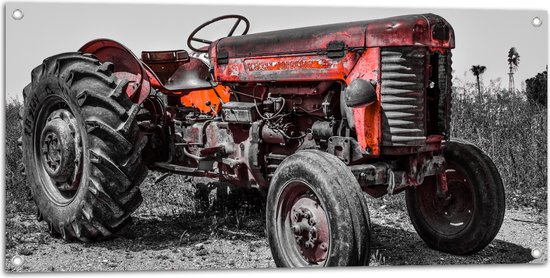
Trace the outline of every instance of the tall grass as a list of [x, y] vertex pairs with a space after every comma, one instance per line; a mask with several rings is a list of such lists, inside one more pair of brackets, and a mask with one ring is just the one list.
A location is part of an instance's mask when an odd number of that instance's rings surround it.
[[455, 82], [452, 111], [451, 136], [457, 138], [463, 138], [475, 144], [485, 151], [493, 160], [497, 167], [505, 184], [507, 201], [509, 206], [528, 206], [543, 210], [547, 208], [547, 108], [537, 103], [528, 101], [523, 92], [511, 92], [501, 89], [498, 82], [492, 82], [486, 87], [482, 89], [482, 98], [480, 102], [475, 84], [463, 82], [455, 78]]
[[22, 153], [18, 143], [18, 139], [21, 135], [21, 125], [19, 117], [19, 112], [22, 105], [17, 101], [13, 101], [6, 104], [6, 122], [5, 139], [6, 165], [4, 165], [5, 169], [6, 199], [6, 213], [16, 213], [20, 212], [31, 213], [33, 210], [33, 205], [28, 201], [29, 193], [24, 176], [22, 173]]
[[6, 128], [5, 132], [6, 144], [6, 177], [9, 181], [14, 182], [20, 181], [19, 168], [18, 170], [20, 164], [22, 155], [17, 140], [21, 134], [21, 126], [19, 118], [19, 111], [21, 107], [20, 103], [16, 101], [6, 104]]

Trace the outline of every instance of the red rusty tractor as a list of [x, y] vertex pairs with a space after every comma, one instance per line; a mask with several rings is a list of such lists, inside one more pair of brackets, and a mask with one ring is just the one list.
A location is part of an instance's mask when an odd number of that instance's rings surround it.
[[[422, 14], [260, 33], [247, 35], [250, 22], [241, 15], [226, 15], [206, 22], [193, 31], [186, 42], [192, 51], [143, 51], [140, 59], [120, 43], [105, 39], [90, 41], [77, 52], [61, 54], [48, 58], [32, 71], [32, 81], [24, 90], [22, 145], [28, 181], [40, 217], [48, 223], [51, 231], [66, 239], [93, 240], [114, 235], [129, 223], [131, 214], [142, 202], [139, 186], [149, 169], [166, 173], [216, 178], [240, 188], [257, 188], [267, 193], [266, 215], [267, 234], [276, 265], [285, 267], [367, 265], [370, 257], [370, 223], [366, 193], [375, 197], [406, 191], [407, 210], [418, 235], [433, 249], [460, 255], [475, 253], [490, 243], [499, 231], [504, 215], [504, 189], [499, 173], [490, 158], [474, 145], [450, 138], [451, 92], [451, 50], [454, 46], [454, 31], [447, 21], [435, 14]], [[213, 41], [196, 37], [204, 27], [222, 20], [236, 20], [226, 37]], [[236, 37], [235, 30], [245, 30]]]

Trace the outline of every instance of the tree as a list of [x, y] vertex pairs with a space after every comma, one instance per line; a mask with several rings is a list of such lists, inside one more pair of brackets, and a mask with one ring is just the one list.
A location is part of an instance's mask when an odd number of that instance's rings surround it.
[[485, 72], [486, 68], [485, 66], [479, 65], [472, 65], [471, 69], [470, 70], [475, 77], [476, 77], [478, 92], [479, 96], [479, 100], [482, 101], [482, 96], [480, 84], [480, 75], [481, 75]]
[[513, 76], [515, 71], [516, 72], [519, 65], [520, 60], [520, 56], [515, 47], [511, 47], [508, 53], [508, 59], [507, 59], [509, 67], [509, 74], [508, 72], [509, 78], [509, 91], [514, 93], [515, 89], [514, 76]]
[[547, 69], [541, 73], [539, 73], [534, 77], [530, 78], [526, 80], [526, 94], [528, 99], [533, 102], [538, 103], [546, 107], [547, 105]]

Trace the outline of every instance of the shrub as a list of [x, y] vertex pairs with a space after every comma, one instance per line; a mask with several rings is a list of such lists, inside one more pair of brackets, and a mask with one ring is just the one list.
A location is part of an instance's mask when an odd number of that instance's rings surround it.
[[20, 176], [18, 171], [22, 156], [21, 151], [18, 145], [18, 139], [21, 134], [21, 127], [19, 117], [19, 112], [21, 105], [18, 101], [7, 103], [6, 110], [6, 129], [5, 133], [6, 143], [6, 177], [11, 181], [19, 181]]
[[547, 105], [547, 71], [537, 74], [535, 77], [530, 78], [526, 80], [526, 94], [528, 99], [546, 107]]
[[482, 101], [474, 97], [477, 93], [473, 84], [463, 83], [459, 80], [455, 80], [459, 84], [454, 90], [452, 125], [451, 136], [465, 139], [477, 145], [482, 149], [492, 158], [498, 169], [505, 185], [508, 205], [517, 206], [529, 206], [541, 209], [546, 209], [547, 193], [547, 114], [546, 107], [538, 102], [529, 101], [521, 94], [514, 94], [500, 88], [499, 84], [493, 82], [484, 90]]
[[20, 102], [16, 101], [12, 101], [6, 104], [6, 121], [5, 140], [6, 162], [5, 169], [6, 175], [5, 179], [6, 183], [6, 212], [33, 212], [33, 203], [28, 201], [29, 191], [23, 174], [22, 176], [22, 153], [18, 143], [18, 140], [21, 135], [21, 125], [19, 117], [19, 112], [22, 106]]

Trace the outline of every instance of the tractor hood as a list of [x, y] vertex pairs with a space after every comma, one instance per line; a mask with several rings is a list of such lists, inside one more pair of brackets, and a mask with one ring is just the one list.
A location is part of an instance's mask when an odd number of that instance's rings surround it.
[[223, 38], [213, 45], [217, 58], [242, 58], [246, 57], [315, 52], [332, 51], [339, 48], [350, 49], [357, 49], [371, 47], [400, 46], [407, 46], [418, 45], [437, 48], [454, 48], [454, 31], [448, 22], [441, 17], [433, 14], [422, 14], [418, 15], [409, 15], [373, 20], [323, 25], [252, 34], [241, 36]]

